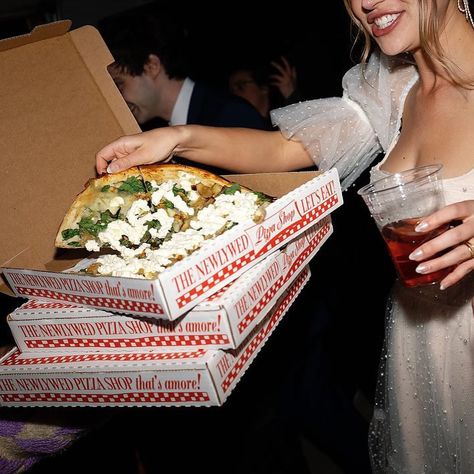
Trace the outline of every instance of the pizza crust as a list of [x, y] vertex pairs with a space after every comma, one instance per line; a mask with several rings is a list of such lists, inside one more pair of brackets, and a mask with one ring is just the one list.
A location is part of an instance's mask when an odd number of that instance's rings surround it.
[[[223, 186], [231, 186], [233, 183], [226, 179], [202, 169], [185, 165], [175, 164], [163, 164], [159, 165], [153, 164], [140, 167], [140, 171], [143, 178], [146, 181], [154, 180], [158, 182], [161, 182], [174, 179], [178, 176], [179, 172], [186, 172], [195, 176], [198, 176], [201, 182], [206, 185], [219, 184]], [[250, 190], [242, 187], [243, 189]]]

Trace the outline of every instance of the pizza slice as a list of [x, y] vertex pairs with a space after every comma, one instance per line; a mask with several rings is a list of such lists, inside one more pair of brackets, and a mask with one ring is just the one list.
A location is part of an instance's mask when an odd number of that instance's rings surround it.
[[90, 180], [82, 193], [78, 195], [63, 220], [56, 238], [56, 246], [63, 248], [84, 247], [90, 251], [99, 251], [103, 249], [111, 249], [120, 253], [104, 255], [86, 269], [89, 273], [109, 275], [154, 277], [162, 270], [200, 247], [204, 241], [214, 238], [239, 223], [252, 219], [257, 222], [264, 218], [264, 207], [274, 199], [231, 182], [221, 177], [197, 168], [175, 164], [165, 164], [131, 168], [123, 172]]

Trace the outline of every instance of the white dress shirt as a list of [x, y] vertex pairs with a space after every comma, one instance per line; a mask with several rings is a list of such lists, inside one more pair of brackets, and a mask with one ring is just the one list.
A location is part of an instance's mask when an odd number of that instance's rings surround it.
[[169, 125], [182, 125], [187, 124], [188, 114], [189, 107], [192, 93], [195, 85], [194, 81], [187, 77], [184, 81], [181, 89], [178, 95], [175, 105], [174, 105]]

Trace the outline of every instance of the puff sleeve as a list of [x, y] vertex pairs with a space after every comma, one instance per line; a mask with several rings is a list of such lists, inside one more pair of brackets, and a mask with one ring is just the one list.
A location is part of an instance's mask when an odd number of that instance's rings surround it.
[[300, 140], [318, 168], [324, 171], [334, 167], [339, 171], [342, 189], [347, 189], [366, 168], [371, 164], [378, 154], [387, 150], [400, 125], [402, 106], [407, 93], [418, 76], [412, 65], [392, 59], [378, 53], [374, 53], [365, 67], [358, 65], [349, 70], [343, 78], [343, 97], [318, 99], [302, 102], [271, 111], [272, 124], [279, 127], [283, 135], [288, 139]]

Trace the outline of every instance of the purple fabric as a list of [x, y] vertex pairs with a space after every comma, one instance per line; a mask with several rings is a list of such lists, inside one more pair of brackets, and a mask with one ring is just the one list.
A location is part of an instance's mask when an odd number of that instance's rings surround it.
[[[10, 461], [0, 458], [0, 473], [5, 474], [13, 474], [19, 471], [20, 468], [24, 466], [24, 462], [15, 460]], [[30, 467], [32, 466], [28, 466], [28, 468]]]
[[60, 436], [74, 436], [79, 432], [83, 429], [82, 428], [74, 427], [59, 427], [57, 431], [57, 435]]
[[[92, 416], [85, 413], [72, 410], [65, 410], [57, 412], [46, 410], [6, 410], [0, 409], [0, 474], [11, 474], [27, 470], [39, 461], [46, 457], [64, 450], [92, 427], [98, 424], [101, 418], [96, 415]], [[28, 438], [22, 437], [24, 433]]]
[[62, 438], [54, 437], [56, 438], [44, 439], [26, 439], [16, 438], [16, 445], [23, 450], [27, 452], [33, 453], [44, 454], [52, 454], [61, 450], [65, 448], [71, 442], [71, 438]]
[[20, 461], [18, 460], [14, 460], [8, 461], [4, 459], [0, 458], [0, 474], [13, 474], [17, 473], [21, 470], [22, 472], [28, 470], [40, 459], [35, 457], [36, 458], [25, 459]]
[[6, 420], [1, 420], [0, 423], [0, 436], [10, 437], [15, 436], [18, 432], [22, 430], [24, 426], [24, 422], [22, 421]]

